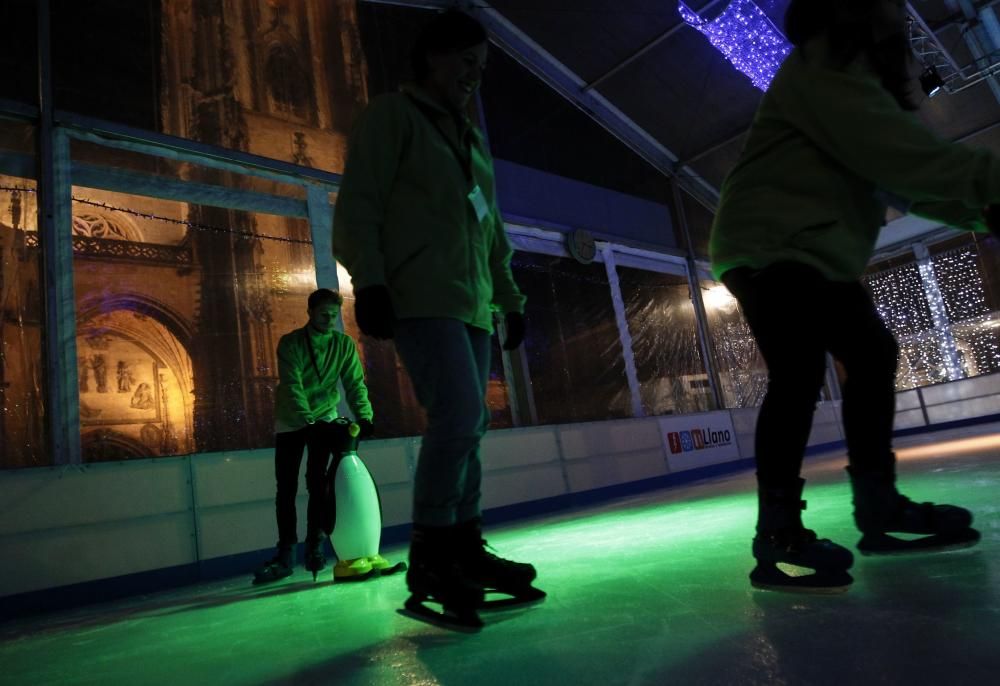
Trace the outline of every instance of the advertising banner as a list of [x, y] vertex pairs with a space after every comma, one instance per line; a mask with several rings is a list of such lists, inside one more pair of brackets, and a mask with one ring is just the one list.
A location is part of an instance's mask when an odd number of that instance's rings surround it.
[[694, 415], [676, 416], [667, 416], [660, 418], [659, 423], [667, 450], [668, 463], [671, 472], [685, 470], [739, 459], [740, 455], [731, 417], [728, 410]]

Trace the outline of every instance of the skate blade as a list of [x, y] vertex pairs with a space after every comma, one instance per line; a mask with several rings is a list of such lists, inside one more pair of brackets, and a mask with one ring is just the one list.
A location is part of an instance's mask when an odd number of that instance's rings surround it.
[[856, 545], [863, 556], [886, 556], [920, 554], [930, 554], [950, 552], [971, 547], [979, 543], [981, 536], [979, 531], [970, 527], [964, 531], [948, 534], [937, 534], [915, 539], [902, 539], [886, 534], [874, 535], [865, 535]]
[[491, 589], [486, 589], [486, 594], [495, 593], [506, 594], [509, 597], [497, 598], [485, 598], [478, 608], [485, 611], [528, 606], [542, 602], [547, 596], [546, 592], [531, 586], [513, 593]]
[[846, 592], [853, 582], [853, 578], [847, 571], [820, 573], [816, 573], [800, 576], [793, 576], [784, 572], [776, 566], [764, 567], [758, 565], [750, 574], [751, 586], [757, 589], [770, 591], [801, 594], [828, 595], [834, 595]]
[[412, 596], [405, 603], [403, 608], [397, 610], [398, 614], [445, 629], [467, 633], [478, 633], [484, 625], [474, 610], [462, 614], [437, 611], [428, 607], [421, 601]]
[[311, 573], [315, 579], [319, 572], [325, 569], [328, 565], [324, 564], [319, 566], [314, 567], [306, 565], [303, 565], [303, 567], [306, 571]]

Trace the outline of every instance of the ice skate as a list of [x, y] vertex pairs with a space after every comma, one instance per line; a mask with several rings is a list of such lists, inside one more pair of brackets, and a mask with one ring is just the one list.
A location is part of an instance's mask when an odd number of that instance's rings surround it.
[[305, 546], [305, 552], [303, 564], [306, 570], [312, 573], [313, 579], [316, 582], [318, 572], [326, 567], [326, 560], [322, 548], [322, 540], [319, 536], [307, 538]]
[[[407, 582], [411, 595], [405, 602], [401, 613], [412, 618], [446, 628], [461, 631], [476, 632], [484, 625], [476, 610], [483, 603], [483, 589], [462, 576], [460, 568], [454, 563], [433, 569], [412, 562], [407, 572]], [[439, 611], [430, 604], [441, 606]]]
[[275, 556], [266, 562], [254, 571], [254, 577], [253, 584], [257, 585], [269, 583], [288, 577], [293, 573], [293, 564], [292, 559], [293, 555], [292, 546], [279, 545], [276, 552]]
[[[801, 511], [805, 509], [805, 501], [800, 500], [804, 480], [797, 479], [786, 488], [760, 487], [759, 492], [759, 512], [757, 530], [752, 546], [752, 552], [757, 564], [750, 574], [751, 586], [765, 590], [803, 593], [832, 594], [846, 591], [854, 580], [847, 570], [853, 565], [853, 555], [849, 550], [827, 539], [819, 539], [814, 532], [801, 526]], [[814, 573], [801, 575], [790, 574], [778, 566], [780, 564], [809, 569]]]
[[[980, 533], [971, 526], [973, 518], [969, 511], [958, 506], [933, 504], [929, 502], [917, 503], [898, 493], [895, 487], [895, 477], [892, 472], [878, 473], [862, 473], [853, 468], [848, 468], [853, 492], [855, 522], [863, 534], [856, 547], [865, 555], [885, 555], [939, 552], [971, 547], [980, 541]], [[919, 538], [903, 538], [889, 534], [919, 535]]]
[[483, 588], [466, 577], [457, 561], [449, 556], [453, 550], [454, 527], [423, 527], [415, 526], [410, 554], [410, 562], [406, 576], [407, 585], [411, 594], [400, 613], [415, 619], [448, 629], [466, 632], [475, 632], [481, 629], [483, 624], [476, 611], [483, 601], [484, 595]]
[[[819, 539], [813, 531], [803, 528], [797, 531], [790, 531], [779, 534], [757, 535], [754, 539], [752, 548], [757, 564], [750, 574], [751, 585], [758, 589], [776, 591], [823, 594], [832, 594], [846, 592], [854, 580], [847, 571], [853, 565], [853, 556], [849, 550], [827, 539]], [[789, 574], [778, 566], [778, 563], [815, 570], [812, 574], [798, 575]]]
[[[480, 609], [496, 609], [536, 602], [545, 598], [547, 593], [531, 585], [538, 574], [532, 564], [511, 561], [500, 557], [489, 550], [486, 541], [482, 538], [480, 521], [478, 518], [457, 526], [461, 539], [461, 562], [464, 574], [483, 588], [485, 595]], [[487, 597], [492, 594], [508, 596], [503, 598]]]

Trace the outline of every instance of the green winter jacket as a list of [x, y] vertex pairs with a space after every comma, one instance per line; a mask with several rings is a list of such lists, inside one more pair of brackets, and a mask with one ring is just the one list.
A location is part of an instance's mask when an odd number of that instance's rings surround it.
[[[523, 312], [525, 300], [514, 282], [509, 265], [512, 253], [496, 203], [493, 163], [482, 135], [467, 119], [460, 125], [454, 117], [418, 88], [408, 87], [402, 92], [373, 98], [352, 132], [345, 170], [335, 208], [333, 253], [351, 275], [355, 291], [371, 285], [387, 285], [397, 318], [437, 317], [454, 318], [492, 332], [492, 311]], [[473, 187], [458, 156], [471, 150], [471, 174], [484, 194], [488, 214], [480, 223], [467, 196]]]
[[347, 402], [357, 419], [373, 419], [373, 412], [368, 397], [361, 364], [354, 341], [347, 335], [334, 331], [327, 337], [311, 335], [307, 326], [293, 331], [281, 337], [277, 349], [279, 381], [276, 391], [275, 412], [275, 432], [295, 431], [317, 421], [329, 421], [337, 417], [340, 398], [338, 382], [342, 382]]
[[987, 204], [1000, 202], [1000, 159], [983, 150], [975, 150], [941, 139], [927, 129], [913, 113], [902, 110], [861, 56], [842, 70], [833, 67], [826, 38], [819, 38], [790, 53], [763, 98], [739, 162], [725, 180], [710, 240], [710, 254], [715, 278], [738, 266], [760, 268], [779, 261], [797, 261], [817, 267], [830, 280], [851, 281], [859, 278], [870, 259], [885, 216], [887, 198], [904, 199], [904, 210], [962, 229], [986, 231], [981, 212]]

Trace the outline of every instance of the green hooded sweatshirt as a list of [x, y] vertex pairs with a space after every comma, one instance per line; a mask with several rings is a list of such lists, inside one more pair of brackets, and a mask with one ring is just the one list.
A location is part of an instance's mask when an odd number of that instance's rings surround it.
[[944, 140], [927, 129], [913, 113], [903, 110], [860, 56], [842, 70], [834, 67], [826, 38], [817, 38], [789, 54], [763, 98], [740, 159], [724, 182], [709, 244], [713, 271], [717, 279], [733, 267], [761, 268], [780, 261], [794, 261], [814, 266], [832, 281], [858, 280], [870, 260], [884, 218], [888, 198], [903, 199], [905, 210], [964, 230], [987, 231], [981, 212], [988, 204], [1000, 202], [1000, 159], [989, 153]]
[[312, 334], [307, 326], [282, 336], [277, 347], [279, 382], [276, 390], [275, 413], [275, 429], [278, 433], [298, 430], [317, 421], [331, 421], [337, 417], [340, 398], [338, 382], [342, 382], [348, 404], [357, 419], [373, 419], [373, 412], [368, 397], [362, 368], [354, 340], [337, 330], [325, 335]]
[[[355, 291], [374, 285], [387, 285], [397, 318], [443, 317], [456, 319], [492, 332], [492, 311], [523, 312], [525, 299], [513, 280], [510, 267], [512, 253], [496, 203], [493, 163], [482, 135], [466, 117], [461, 121], [420, 89], [408, 86], [403, 92], [373, 98], [352, 132], [344, 175], [335, 208], [333, 253], [351, 275]], [[468, 196], [475, 184], [483, 191], [485, 216], [480, 222]]]

